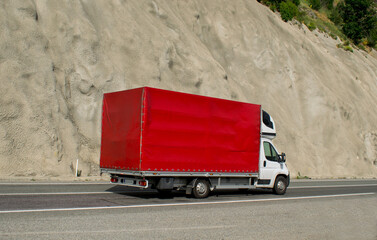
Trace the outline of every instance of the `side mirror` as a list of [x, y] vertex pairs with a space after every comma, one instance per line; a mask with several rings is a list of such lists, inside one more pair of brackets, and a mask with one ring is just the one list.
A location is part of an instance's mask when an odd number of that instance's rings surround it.
[[286, 162], [286, 154], [285, 153], [281, 153], [283, 154], [279, 155], [280, 161], [281, 162]]

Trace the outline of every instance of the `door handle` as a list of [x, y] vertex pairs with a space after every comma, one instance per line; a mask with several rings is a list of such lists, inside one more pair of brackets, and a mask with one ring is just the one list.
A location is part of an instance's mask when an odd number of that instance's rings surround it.
[[266, 167], [266, 161], [264, 161], [263, 166]]

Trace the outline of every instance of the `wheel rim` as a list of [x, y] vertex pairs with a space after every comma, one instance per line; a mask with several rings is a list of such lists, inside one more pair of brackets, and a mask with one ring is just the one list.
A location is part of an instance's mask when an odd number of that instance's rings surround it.
[[283, 181], [278, 181], [277, 186], [278, 189], [282, 191], [283, 190], [285, 189], [285, 185]]
[[204, 183], [200, 182], [199, 182], [196, 187], [196, 191], [200, 194], [204, 194], [206, 191], [206, 187]]

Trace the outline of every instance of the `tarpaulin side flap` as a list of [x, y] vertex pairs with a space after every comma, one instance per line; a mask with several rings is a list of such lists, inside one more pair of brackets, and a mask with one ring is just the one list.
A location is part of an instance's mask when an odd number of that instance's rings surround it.
[[143, 159], [142, 170], [175, 171], [209, 171], [232, 172], [258, 172], [260, 138], [260, 116], [261, 106], [257, 105], [201, 96], [156, 89], [148, 88], [147, 95], [147, 104], [143, 134]]

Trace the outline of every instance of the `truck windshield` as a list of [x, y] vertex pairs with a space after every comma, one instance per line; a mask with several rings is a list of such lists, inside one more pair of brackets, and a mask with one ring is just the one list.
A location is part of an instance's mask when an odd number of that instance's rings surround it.
[[263, 142], [264, 150], [266, 159], [272, 161], [277, 161], [278, 159], [278, 155], [276, 151], [272, 145], [268, 142]]

